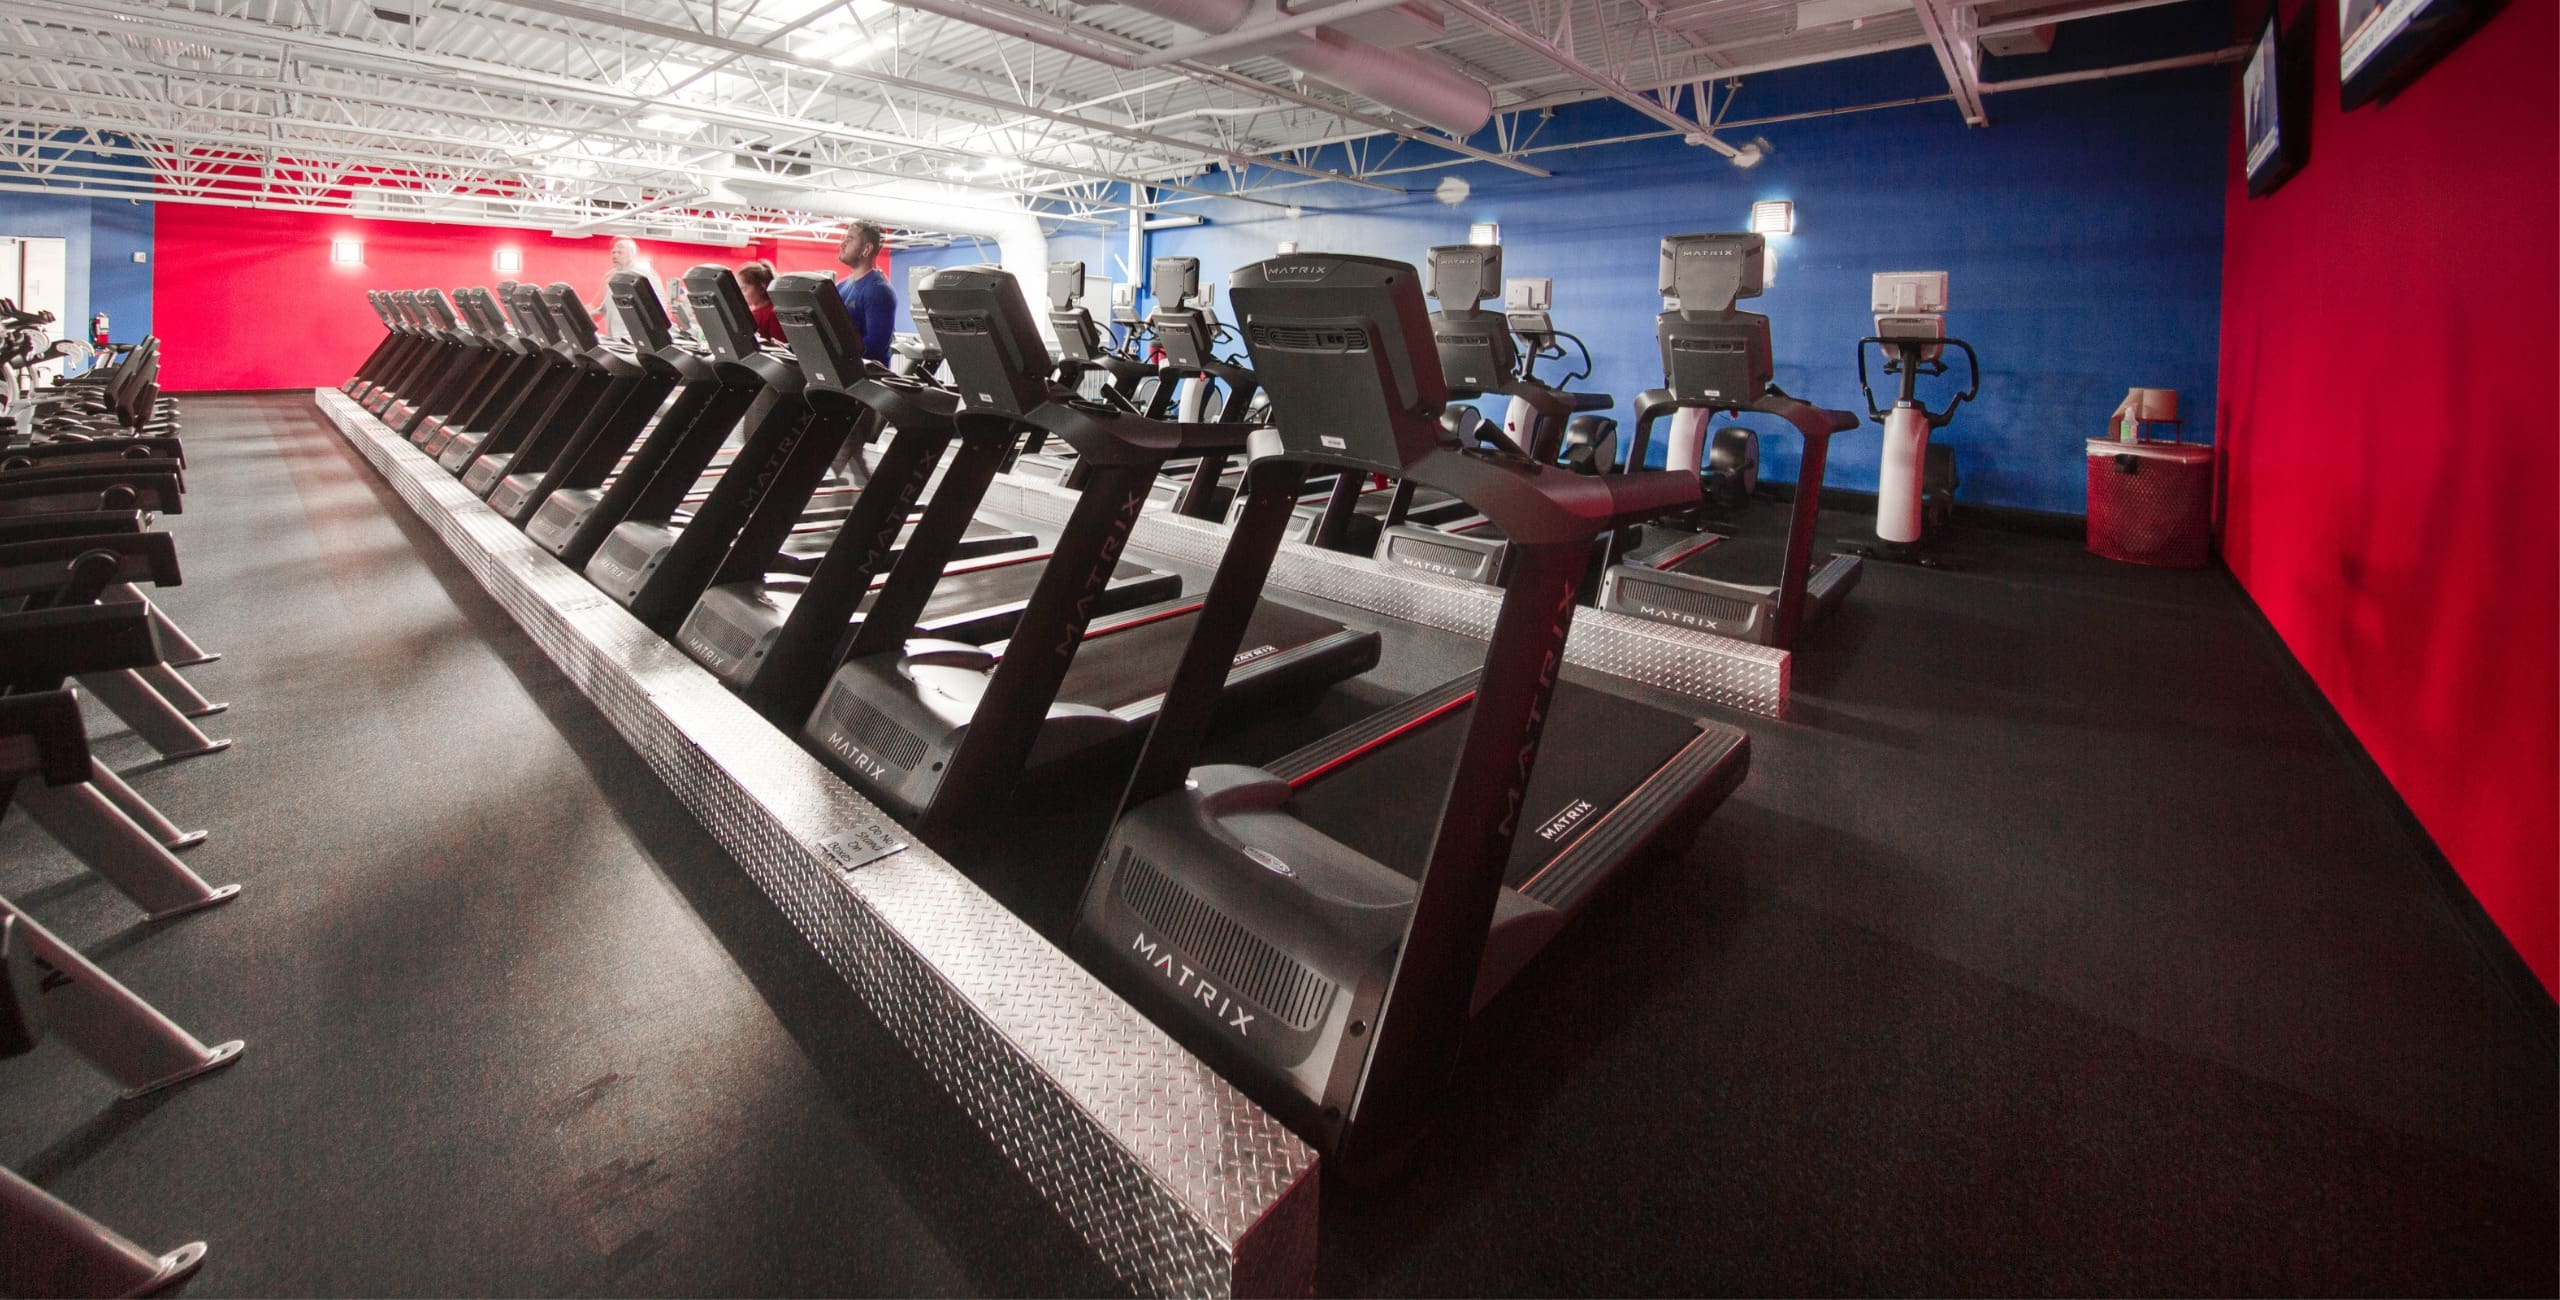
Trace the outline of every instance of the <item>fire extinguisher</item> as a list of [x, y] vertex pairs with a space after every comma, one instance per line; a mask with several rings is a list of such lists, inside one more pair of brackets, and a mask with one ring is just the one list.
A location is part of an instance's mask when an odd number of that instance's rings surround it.
[[90, 324], [90, 334], [93, 347], [103, 350], [110, 346], [110, 323], [108, 313], [101, 311], [93, 314]]

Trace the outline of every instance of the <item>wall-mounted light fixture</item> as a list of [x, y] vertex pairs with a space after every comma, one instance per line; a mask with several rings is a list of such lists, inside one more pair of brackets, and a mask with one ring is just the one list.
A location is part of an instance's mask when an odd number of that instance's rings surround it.
[[357, 266], [362, 264], [362, 241], [354, 238], [336, 238], [331, 241], [331, 260], [333, 264], [345, 266]]
[[1298, 252], [1298, 241], [1279, 241], [1277, 247], [1277, 252], [1281, 255], [1290, 255]]
[[1469, 244], [1481, 246], [1496, 246], [1500, 244], [1500, 233], [1498, 223], [1490, 222], [1471, 223], [1469, 238]]
[[1764, 235], [1792, 235], [1795, 231], [1795, 219], [1791, 201], [1783, 200], [1758, 201], [1752, 205], [1750, 217], [1750, 231]]
[[494, 269], [498, 274], [513, 275], [521, 272], [523, 268], [523, 254], [520, 248], [509, 246], [496, 249], [494, 256]]

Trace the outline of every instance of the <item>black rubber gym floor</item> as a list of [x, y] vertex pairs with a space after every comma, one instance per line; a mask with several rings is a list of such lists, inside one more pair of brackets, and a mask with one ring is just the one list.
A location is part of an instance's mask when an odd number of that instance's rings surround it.
[[[1754, 773], [1689, 854], [1607, 906], [1507, 1006], [1411, 1178], [1381, 1189], [1327, 1189], [1321, 1290], [1360, 1293], [2555, 1293], [2555, 1052], [2542, 1004], [2519, 996], [2432, 864], [2227, 578], [2106, 566], [2065, 541], [1990, 533], [1963, 538], [1964, 573], [1878, 567], [1796, 662], [1798, 711], [1785, 723], [1750, 720]], [[173, 519], [189, 581], [162, 602], [223, 660], [189, 676], [235, 708], [210, 729], [240, 740], [231, 753], [153, 767], [132, 736], [102, 734], [100, 751], [183, 824], [213, 829], [197, 870], [248, 886], [236, 904], [153, 928], [16, 816], [0, 826], [0, 890], [204, 1037], [250, 1040], [237, 1066], [132, 1104], [56, 1044], [0, 1066], [0, 1159], [151, 1247], [211, 1241], [194, 1294], [1088, 1292], [1108, 1283], [1075, 1265], [1069, 1242], [595, 713], [297, 394], [186, 399], [191, 512]]]

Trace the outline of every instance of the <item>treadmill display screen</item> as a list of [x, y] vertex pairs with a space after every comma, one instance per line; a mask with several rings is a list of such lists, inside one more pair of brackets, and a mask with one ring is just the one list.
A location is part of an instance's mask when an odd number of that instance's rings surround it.
[[1194, 257], [1168, 257], [1157, 257], [1152, 264], [1151, 285], [1159, 311], [1187, 306], [1198, 296], [1200, 288], [1198, 259]]
[[594, 349], [599, 342], [592, 319], [572, 287], [564, 282], [554, 282], [542, 291], [545, 302], [566, 346], [581, 351]]
[[1665, 237], [1660, 248], [1659, 291], [1670, 301], [1666, 307], [1692, 315], [1729, 312], [1736, 301], [1760, 296], [1764, 286], [1765, 236], [1754, 233], [1712, 233]]
[[703, 337], [714, 354], [724, 360], [740, 360], [759, 352], [754, 320], [732, 271], [716, 264], [703, 264], [690, 269], [684, 277], [686, 294]]
[[778, 277], [768, 289], [779, 322], [806, 376], [816, 384], [844, 391], [863, 376], [863, 356], [858, 341], [858, 331], [832, 279], [822, 274], [795, 273]]
[[1085, 265], [1082, 261], [1063, 260], [1050, 263], [1048, 270], [1048, 304], [1053, 310], [1072, 308], [1083, 294], [1085, 287]]
[[994, 265], [944, 269], [918, 295], [966, 407], [1022, 416], [1048, 399], [1048, 352], [1013, 276]]
[[608, 292], [625, 334], [644, 350], [656, 351], [672, 345], [672, 334], [669, 318], [655, 288], [646, 277], [636, 271], [615, 272], [608, 280]]
[[1278, 437], [1291, 459], [1395, 475], [1439, 449], [1443, 435], [1438, 415], [1449, 397], [1435, 349], [1419, 274], [1410, 264], [1368, 257], [1300, 254], [1279, 257], [1240, 268], [1229, 293], [1255, 370], [1269, 395]]

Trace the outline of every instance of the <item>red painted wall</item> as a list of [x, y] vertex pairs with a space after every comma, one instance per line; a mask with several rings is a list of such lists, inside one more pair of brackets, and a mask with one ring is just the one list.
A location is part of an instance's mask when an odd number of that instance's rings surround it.
[[[2560, 4], [2517, 0], [2389, 103], [2338, 112], [2336, 8], [2287, 0], [2288, 21], [2315, 28], [2310, 150], [2305, 168], [2269, 198], [2245, 198], [2235, 107], [2227, 199], [2218, 430], [2228, 457], [2226, 556], [2232, 569], [2546, 987], [2554, 986], [2560, 875], [2560, 521], [2560, 393], [2554, 289], [2560, 282], [2560, 147], [2553, 53], [2560, 36]], [[2254, 40], [2263, 6], [2242, 4], [2243, 38]]]
[[[162, 203], [155, 236], [153, 329], [164, 340], [163, 386], [173, 391], [315, 387], [340, 383], [380, 337], [382, 327], [365, 300], [365, 289], [492, 285], [504, 278], [569, 282], [592, 307], [599, 303], [609, 265], [609, 238], [559, 239], [539, 231], [362, 219], [302, 212], [274, 212]], [[834, 269], [832, 244], [770, 240], [745, 248], [641, 240], [643, 253], [670, 280], [705, 260], [735, 266], [757, 257], [776, 258], [784, 270]], [[331, 240], [350, 237], [362, 241], [363, 264], [345, 267], [331, 263]], [[501, 246], [522, 250], [523, 271], [504, 277], [494, 270], [494, 255]]]

